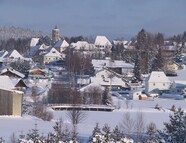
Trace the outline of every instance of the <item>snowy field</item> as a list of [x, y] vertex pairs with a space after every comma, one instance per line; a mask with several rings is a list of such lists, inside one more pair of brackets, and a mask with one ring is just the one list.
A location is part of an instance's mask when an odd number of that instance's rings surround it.
[[[100, 124], [100, 127], [103, 127], [104, 124], [107, 123], [111, 126], [112, 129], [122, 121], [122, 118], [123, 114], [129, 111], [132, 117], [135, 119], [138, 112], [142, 112], [143, 113], [146, 125], [151, 122], [155, 123], [158, 129], [162, 129], [163, 127], [163, 122], [167, 122], [169, 119], [169, 114], [173, 113], [169, 110], [174, 104], [177, 108], [180, 107], [186, 111], [186, 100], [159, 99], [142, 101], [134, 100], [130, 100], [128, 104], [128, 108], [125, 100], [119, 99], [117, 97], [113, 97], [113, 102], [116, 107], [120, 107], [120, 109], [117, 109], [112, 112], [92, 111], [86, 111], [86, 117], [84, 121], [78, 125], [78, 127], [79, 135], [85, 137], [90, 136], [94, 127], [97, 122]], [[54, 111], [52, 110], [54, 116], [53, 120], [49, 122], [47, 121], [43, 121], [40, 119], [27, 115], [23, 115], [22, 117], [6, 116], [0, 116], [0, 137], [2, 137], [7, 141], [9, 141], [10, 135], [11, 137], [14, 132], [17, 136], [21, 134], [21, 133], [26, 134], [30, 131], [29, 130], [33, 129], [35, 124], [37, 123], [38, 124], [38, 128], [41, 134], [45, 136], [50, 132], [53, 132], [53, 128], [52, 128], [56, 120], [62, 118], [64, 123], [69, 126], [70, 126], [70, 121], [67, 117], [67, 112], [65, 111]], [[170, 77], [171, 82], [172, 81], [177, 80], [185, 80], [186, 82], [186, 70], [179, 70], [181, 71], [177, 71], [178, 75], [177, 77]], [[41, 82], [37, 84], [40, 86], [45, 88], [40, 88], [41, 91], [46, 90], [47, 92], [48, 88], [48, 82], [44, 81]], [[157, 104], [164, 109], [160, 111], [154, 108]]]
[[[78, 125], [78, 127], [79, 135], [84, 136], [86, 137], [91, 135], [92, 131], [97, 121], [100, 125], [101, 128], [106, 122], [110, 125], [112, 129], [121, 122], [123, 114], [126, 112], [130, 111], [132, 117], [135, 119], [136, 117], [137, 112], [142, 112], [144, 116], [146, 125], [147, 124], [151, 122], [157, 123], [156, 124], [158, 129], [162, 129], [163, 125], [163, 122], [167, 122], [169, 119], [169, 114], [173, 113], [169, 110], [171, 108], [173, 104], [177, 107], [182, 107], [186, 112], [186, 101], [184, 100], [179, 100], [161, 99], [142, 101], [137, 101], [133, 100], [129, 101], [128, 105], [128, 109], [127, 109], [125, 100], [118, 99], [115, 97], [113, 97], [113, 101], [116, 106], [120, 105], [120, 109], [116, 109], [115, 111], [111, 112], [86, 111], [86, 117], [84, 121]], [[38, 128], [41, 134], [45, 136], [48, 132], [52, 132], [53, 131], [52, 126], [53, 126], [55, 121], [61, 118], [62, 118], [64, 123], [68, 126], [70, 127], [70, 122], [66, 114], [68, 113], [65, 111], [52, 111], [54, 115], [54, 119], [50, 122], [46, 121], [42, 121], [42, 120], [31, 116], [25, 115], [22, 116], [24, 117], [5, 116], [1, 116], [0, 119], [0, 137], [2, 137], [8, 141], [10, 137], [14, 132], [18, 137], [21, 133], [25, 134], [29, 132], [29, 130], [33, 129], [34, 128], [34, 124], [37, 123], [38, 124]], [[156, 104], [157, 104], [163, 108], [164, 110], [160, 111], [154, 108]]]

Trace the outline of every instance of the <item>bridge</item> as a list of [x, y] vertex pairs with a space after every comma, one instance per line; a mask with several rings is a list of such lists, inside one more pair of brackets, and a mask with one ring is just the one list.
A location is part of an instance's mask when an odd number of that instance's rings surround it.
[[100, 111], [111, 112], [115, 110], [116, 108], [115, 106], [101, 105], [89, 104], [91, 105], [79, 104], [74, 104], [76, 105], [70, 104], [49, 104], [47, 105], [53, 109], [53, 110], [57, 111], [61, 111], [65, 110], [67, 111], [72, 110], [76, 109], [74, 110], [90, 111]]

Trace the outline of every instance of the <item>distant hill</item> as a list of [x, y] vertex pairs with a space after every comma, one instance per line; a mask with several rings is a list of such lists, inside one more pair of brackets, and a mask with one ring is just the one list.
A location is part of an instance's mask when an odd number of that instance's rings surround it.
[[12, 26], [10, 27], [0, 27], [0, 40], [7, 40], [11, 38], [15, 39], [16, 40], [20, 38], [21, 39], [36, 37], [46, 36], [50, 34], [48, 34], [40, 31], [35, 31], [28, 29], [21, 28]]

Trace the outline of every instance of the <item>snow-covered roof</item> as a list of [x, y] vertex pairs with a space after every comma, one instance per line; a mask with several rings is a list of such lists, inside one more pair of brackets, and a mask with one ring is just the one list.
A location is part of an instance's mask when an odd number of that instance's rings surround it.
[[123, 61], [115, 60], [113, 61], [108, 59], [106, 60], [100, 60], [94, 59], [93, 58], [92, 63], [95, 68], [110, 67], [114, 68], [118, 67], [123, 68], [134, 68], [134, 65], [133, 65], [129, 63], [127, 63]]
[[1, 51], [0, 52], [0, 57], [3, 58], [8, 54], [8, 51], [3, 51], [5, 50]]
[[80, 92], [84, 92], [89, 89], [91, 88], [98, 87], [100, 89], [102, 90], [100, 91], [104, 91], [105, 88], [98, 83], [90, 83], [90, 84], [85, 86], [80, 89]]
[[49, 52], [46, 54], [44, 55], [46, 56], [57, 57], [61, 57], [61, 53], [58, 52], [55, 48], [51, 48]]
[[164, 72], [160, 71], [152, 71], [150, 75], [147, 77], [147, 81], [150, 82], [157, 82], [162, 83], [166, 82], [170, 83], [171, 82], [167, 76], [166, 76]]
[[119, 74], [107, 69], [103, 69], [99, 71], [98, 71], [94, 77], [91, 77], [91, 83], [95, 83], [99, 84], [103, 86], [110, 86], [112, 83], [112, 86], [116, 86], [127, 87], [126, 83], [123, 79], [122, 75]]
[[112, 46], [111, 42], [105, 37], [107, 36], [97, 36], [95, 41], [95, 45], [99, 45], [106, 46], [104, 45]]
[[13, 50], [9, 52], [8, 53], [5, 57], [6, 58], [17, 58], [15, 59], [19, 58], [23, 59], [23, 57], [17, 50]]
[[116, 45], [121, 44], [125, 45], [129, 42], [128, 41], [124, 40], [113, 40], [113, 44]]
[[31, 38], [29, 46], [32, 47], [36, 46], [38, 44], [39, 40], [39, 38]]
[[86, 85], [90, 83], [90, 78], [77, 78], [77, 84], [84, 85]]
[[80, 49], [85, 50], [94, 50], [95, 48], [94, 44], [91, 44], [86, 41], [79, 41], [75, 43], [71, 43], [71, 47], [75, 48], [77, 50], [82, 50]]
[[16, 75], [21, 78], [24, 78], [26, 76], [24, 74], [20, 73], [20, 72], [15, 70], [12, 68], [2, 68], [4, 69], [0, 69], [0, 73], [1, 75], [7, 72], [8, 71]]
[[56, 48], [65, 48], [69, 46], [69, 45], [66, 40], [60, 40], [53, 46]]
[[37, 45], [31, 48], [29, 52], [29, 55], [32, 56], [35, 54], [36, 54], [37, 51], [41, 50], [45, 50], [49, 48], [49, 46], [47, 46], [44, 44], [40, 45]]
[[6, 89], [10, 90], [15, 88], [15, 82], [13, 83], [11, 79], [9, 78], [11, 77], [5, 76], [0, 76], [0, 81], [4, 81], [2, 82], [0, 82], [0, 88], [2, 89]]
[[108, 78], [103, 78], [91, 77], [91, 82], [96, 84], [100, 84], [102, 86], [111, 86], [109, 85], [116, 86], [127, 87], [126, 83], [122, 80], [123, 79], [115, 76], [112, 78], [110, 78], [106, 77]]
[[176, 87], [184, 87], [182, 86], [186, 87], [186, 81], [184, 80], [177, 80], [173, 82], [176, 84]]

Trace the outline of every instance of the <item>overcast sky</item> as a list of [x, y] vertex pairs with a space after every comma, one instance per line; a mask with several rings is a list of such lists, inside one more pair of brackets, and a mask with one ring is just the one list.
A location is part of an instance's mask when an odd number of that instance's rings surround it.
[[46, 32], [51, 33], [51, 29], [57, 25], [61, 31], [61, 35], [68, 36], [76, 36], [81, 35], [85, 36], [106, 35], [109, 39], [118, 38], [128, 38], [135, 35], [143, 28], [148, 31], [153, 33], [162, 32], [167, 36], [175, 34], [183, 33], [183, 31], [186, 31], [186, 0], [0, 0], [0, 26], [12, 26], [28, 28], [35, 30], [40, 30]]

